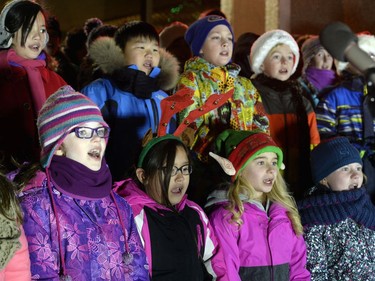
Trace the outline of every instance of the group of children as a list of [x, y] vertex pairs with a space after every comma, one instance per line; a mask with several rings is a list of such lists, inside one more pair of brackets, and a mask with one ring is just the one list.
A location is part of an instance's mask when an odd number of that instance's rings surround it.
[[[174, 57], [159, 48], [159, 36], [153, 26], [143, 22], [130, 22], [116, 29], [114, 36], [98, 37], [89, 50], [93, 63], [101, 70], [102, 77], [87, 85], [80, 93], [65, 85], [64, 80], [46, 67], [43, 49], [48, 39], [42, 7], [28, 0], [12, 0], [3, 10], [0, 16], [1, 39], [0, 70], [10, 76], [5, 81], [21, 80], [16, 89], [1, 81], [0, 87], [8, 87], [8, 92], [0, 94], [9, 104], [10, 90], [19, 122], [31, 122], [24, 131], [25, 125], [2, 122], [18, 134], [0, 138], [5, 170], [18, 163], [18, 170], [1, 176], [0, 237], [0, 280], [235, 280], [372, 280], [375, 269], [374, 207], [365, 187], [366, 177], [362, 171], [363, 162], [357, 149], [344, 137], [335, 137], [320, 141], [313, 101], [319, 94], [305, 94], [300, 82], [290, 79], [296, 70], [300, 55], [298, 45], [290, 34], [282, 30], [272, 30], [260, 36], [249, 51], [250, 62], [254, 75], [253, 80], [239, 76], [240, 67], [231, 62], [234, 44], [233, 29], [225, 18], [213, 15], [201, 18], [187, 28], [185, 38], [194, 56], [186, 62], [181, 75]], [[320, 91], [328, 85], [316, 78], [319, 69], [328, 69], [320, 47], [315, 54], [309, 48], [309, 66], [303, 69], [306, 79]], [[25, 150], [33, 146], [33, 155], [13, 154], [18, 149]], [[30, 108], [22, 107], [17, 95], [27, 97]], [[2, 119], [9, 120], [11, 111], [2, 111]], [[169, 96], [164, 92], [174, 88], [176, 92]], [[23, 147], [16, 140], [25, 142]]]

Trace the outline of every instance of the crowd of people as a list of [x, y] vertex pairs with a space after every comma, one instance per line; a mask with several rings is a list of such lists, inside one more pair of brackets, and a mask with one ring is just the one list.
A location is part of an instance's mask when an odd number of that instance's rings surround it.
[[[57, 17], [48, 14], [40, 4], [30, 0], [10, 0], [2, 9], [0, 16], [0, 125], [0, 281], [47, 280], [102, 280], [167, 281], [322, 280], [375, 280], [375, 132], [374, 86], [368, 83], [366, 75], [349, 63], [335, 60], [322, 45], [317, 35], [297, 36], [276, 28], [260, 34], [248, 32], [235, 39], [233, 28], [220, 10], [205, 11], [191, 25], [176, 21], [161, 30], [144, 21], [130, 21], [118, 26], [110, 25], [97, 18], [87, 19], [83, 27], [68, 32], [64, 40]], [[375, 36], [366, 32], [357, 33], [359, 47], [375, 61]]]

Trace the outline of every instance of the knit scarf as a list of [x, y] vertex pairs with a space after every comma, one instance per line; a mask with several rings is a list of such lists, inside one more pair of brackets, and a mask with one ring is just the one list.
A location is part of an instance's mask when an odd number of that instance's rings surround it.
[[[13, 220], [11, 220], [0, 214], [0, 270], [4, 269], [4, 268], [8, 263], [14, 255], [17, 250], [21, 248], [21, 243], [20, 245], [19, 238], [21, 233], [19, 225]], [[15, 218], [15, 213], [14, 216]]]
[[8, 52], [7, 58], [10, 64], [18, 65], [24, 68], [27, 74], [28, 78], [29, 85], [31, 90], [33, 100], [35, 113], [36, 111], [38, 113], [46, 99], [45, 91], [44, 86], [40, 72], [38, 68], [46, 66], [46, 62], [43, 58], [44, 56], [43, 52], [37, 59], [27, 59], [17, 55], [15, 51], [11, 48]]
[[301, 217], [303, 226], [322, 225], [329, 225], [334, 224], [349, 218], [353, 219], [357, 223], [371, 229], [375, 229], [375, 207], [371, 202], [369, 195], [368, 195], [365, 187], [348, 191], [332, 192], [312, 196], [298, 203], [298, 206]]
[[305, 74], [308, 81], [313, 84], [313, 86], [317, 88], [319, 91], [329, 86], [334, 84], [336, 80], [336, 76], [334, 71], [330, 70], [320, 69], [318, 69], [314, 67], [308, 67], [306, 70]]
[[103, 157], [101, 169], [97, 171], [93, 171], [82, 164], [66, 157], [54, 155], [48, 170], [57, 190], [74, 198], [81, 199], [96, 199], [103, 198], [109, 195], [112, 188], [112, 177]]

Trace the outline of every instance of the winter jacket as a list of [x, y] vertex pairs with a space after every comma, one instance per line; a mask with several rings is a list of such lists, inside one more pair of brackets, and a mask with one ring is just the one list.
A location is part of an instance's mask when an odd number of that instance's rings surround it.
[[[282, 81], [275, 79], [269, 78], [263, 75], [258, 75], [253, 81], [254, 85], [260, 93], [266, 113], [270, 121], [270, 135], [277, 144], [283, 150], [284, 158], [283, 162], [287, 168], [282, 173], [291, 190], [296, 198], [301, 198], [305, 192], [312, 184], [309, 161], [311, 148], [320, 143], [320, 137], [317, 128], [315, 113], [310, 102], [302, 96], [302, 91], [297, 82], [290, 81]], [[300, 103], [302, 108], [298, 109], [294, 100], [293, 96], [300, 97]], [[305, 118], [301, 115], [305, 113]], [[295, 91], [294, 96], [291, 92]]]
[[[28, 244], [22, 225], [18, 235], [17, 239], [12, 238], [8, 237], [4, 237], [6, 225], [1, 225], [0, 228], [1, 229], [0, 246], [1, 251], [0, 254], [0, 281], [31, 281], [30, 261], [28, 248]], [[2, 245], [6, 243], [15, 243], [10, 247], [17, 247], [13, 249], [14, 250], [9, 251], [9, 245]], [[4, 256], [7, 255], [14, 251], [13, 256]], [[0, 219], [1, 223], [3, 223], [3, 219]], [[4, 267], [3, 265], [4, 261], [6, 263]]]
[[[63, 267], [61, 256], [64, 256], [66, 274], [76, 281], [99, 280], [149, 280], [146, 258], [134, 221], [132, 210], [125, 200], [116, 194], [112, 193], [106, 197], [97, 199], [83, 198], [62, 193], [56, 189], [53, 180], [48, 181], [45, 173], [40, 171], [20, 195], [20, 203], [24, 213], [24, 228], [28, 241], [30, 254], [32, 278], [43, 280], [59, 280]], [[52, 196], [48, 189], [48, 183], [52, 189]], [[126, 249], [131, 249], [129, 254]]]
[[[0, 52], [0, 131], [3, 132], [0, 136], [0, 158], [4, 160], [2, 164], [9, 169], [15, 169], [10, 163], [10, 157], [14, 157], [18, 162], [22, 163], [25, 161], [38, 161], [40, 153], [39, 141], [36, 124], [37, 113], [34, 108], [34, 103], [26, 71], [23, 67], [10, 63], [7, 56], [9, 50], [4, 50]], [[38, 67], [44, 87], [46, 93], [40, 93], [47, 98], [62, 86], [66, 85], [66, 82], [57, 74], [46, 67]]]
[[327, 280], [334, 281], [349, 280], [368, 281], [375, 280], [375, 208], [372, 204], [368, 195], [364, 187], [357, 189], [348, 191], [334, 192], [313, 195], [298, 203], [298, 205], [304, 227], [304, 236], [307, 246], [307, 268], [311, 273], [312, 280], [317, 281], [323, 281]]
[[259, 129], [263, 131], [268, 131], [268, 120], [265, 115], [259, 94], [254, 87], [249, 79], [238, 76], [240, 70], [239, 66], [233, 63], [220, 67], [216, 67], [200, 57], [193, 57], [185, 63], [185, 69], [181, 76], [177, 86], [177, 90], [182, 90], [187, 89], [194, 103], [179, 113], [179, 122], [186, 118], [191, 111], [203, 105], [212, 94], [224, 94], [231, 90], [234, 90], [233, 94], [224, 105], [209, 112], [195, 120], [191, 127], [196, 130], [194, 143], [192, 144], [192, 148], [198, 155], [201, 160], [205, 161], [214, 140], [219, 133], [226, 129], [248, 130]]
[[126, 199], [132, 207], [134, 214], [136, 223], [148, 258], [152, 280], [175, 281], [173, 280], [188, 281], [212, 280], [202, 277], [202, 268], [214, 277], [214, 280], [229, 280], [226, 274], [226, 268], [223, 258], [223, 253], [218, 246], [213, 231], [203, 210], [196, 204], [189, 200], [185, 196], [179, 204], [175, 206], [176, 211], [173, 211], [157, 203], [141, 190], [133, 180], [129, 179], [120, 183], [115, 187], [115, 191]]
[[230, 222], [231, 217], [231, 213], [225, 209], [228, 203], [223, 194], [225, 191], [215, 191], [210, 196], [207, 207], [211, 206], [212, 210], [209, 214], [209, 219], [211, 223], [219, 242], [223, 250], [228, 273], [230, 281], [265, 280], [279, 281], [300, 280], [310, 280], [310, 274], [306, 269], [306, 247], [302, 236], [296, 236], [289, 218], [288, 218], [286, 209], [277, 203], [272, 203], [267, 212], [259, 202], [253, 201], [244, 202], [244, 212], [241, 218], [244, 223], [240, 226]]
[[[178, 74], [178, 60], [165, 51], [160, 50], [161, 56], [159, 67], [155, 67], [148, 76], [143, 72], [138, 70], [136, 65], [125, 66], [122, 50], [114, 43], [113, 38], [100, 38], [90, 45], [90, 56], [102, 71], [106, 77], [98, 79], [83, 88], [81, 92], [87, 96], [95, 102], [101, 110], [105, 121], [109, 124], [111, 131], [106, 152], [106, 158], [114, 180], [122, 180], [128, 175], [128, 171], [135, 161], [140, 152], [141, 146], [141, 142], [146, 132], [150, 129], [156, 134], [161, 115], [161, 111], [160, 102], [168, 95], [162, 90], [168, 90], [174, 87], [177, 81]], [[168, 132], [172, 133], [175, 128], [175, 119], [169, 127]]]

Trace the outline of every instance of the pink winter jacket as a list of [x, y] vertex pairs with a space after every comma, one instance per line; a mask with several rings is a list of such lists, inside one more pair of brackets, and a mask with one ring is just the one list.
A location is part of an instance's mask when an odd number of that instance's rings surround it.
[[291, 223], [287, 215], [285, 208], [276, 203], [272, 203], [269, 208], [268, 214], [257, 205], [249, 202], [244, 202], [243, 225], [239, 227], [229, 222], [231, 215], [225, 208], [227, 202], [214, 203], [213, 210], [209, 215], [210, 221], [220, 245], [223, 249], [229, 277], [231, 281], [255, 280], [260, 281], [266, 280], [281, 281], [305, 281], [310, 280], [310, 274], [306, 268], [306, 246], [302, 235], [296, 237]]
[[21, 234], [20, 239], [21, 247], [15, 254], [3, 270], [0, 270], [0, 281], [31, 281], [30, 261], [29, 257], [28, 244], [23, 228], [21, 226]]

